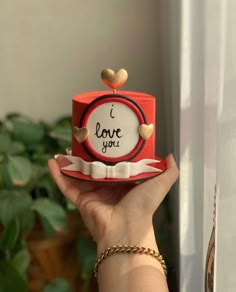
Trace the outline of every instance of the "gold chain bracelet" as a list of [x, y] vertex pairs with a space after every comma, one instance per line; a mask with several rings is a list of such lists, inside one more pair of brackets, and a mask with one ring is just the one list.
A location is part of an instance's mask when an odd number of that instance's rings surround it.
[[98, 270], [99, 266], [103, 260], [104, 260], [108, 257], [114, 254], [121, 254], [125, 253], [132, 254], [130, 253], [137, 254], [144, 254], [149, 255], [155, 258], [161, 265], [164, 271], [166, 278], [167, 276], [167, 268], [164, 260], [160, 253], [156, 251], [146, 247], [133, 246], [123, 245], [116, 245], [108, 248], [104, 251], [101, 254], [97, 259], [95, 264], [94, 271], [94, 272], [96, 279], [98, 275]]

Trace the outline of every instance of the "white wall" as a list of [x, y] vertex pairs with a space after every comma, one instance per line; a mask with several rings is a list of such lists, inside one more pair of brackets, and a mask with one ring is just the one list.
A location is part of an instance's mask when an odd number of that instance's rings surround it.
[[103, 68], [110, 67], [116, 69], [122, 67], [126, 68], [129, 74], [129, 79], [124, 89], [147, 92], [159, 97], [157, 100], [158, 142], [157, 150], [159, 155], [166, 155], [165, 136], [165, 119], [169, 119], [165, 114], [163, 109], [167, 101], [161, 98], [163, 91], [160, 70], [168, 67], [164, 64], [160, 50], [161, 22], [160, 18], [163, 14], [161, 10], [163, 1], [149, 0], [122, 0], [116, 1], [102, 0], [98, 1], [86, 0], [20, 0], [0, 0], [0, 119], [9, 111], [17, 111], [28, 114], [36, 119], [42, 119], [51, 120], [65, 114], [71, 113], [71, 97], [76, 93], [106, 88], [100, 80], [100, 72]]
[[159, 86], [158, 65], [158, 34], [157, 1], [153, 0], [127, 0], [114, 1], [104, 0], [100, 1], [82, 0], [33, 0], [1, 0], [0, 5], [0, 105], [0, 117], [4, 116], [8, 111], [17, 110], [28, 114], [33, 117], [50, 119], [71, 112], [71, 96], [79, 92], [101, 89], [105, 88], [100, 79], [100, 71], [105, 67], [119, 68], [124, 67], [128, 70], [130, 77], [128, 83], [125, 88], [132, 90], [139, 90], [149, 92], [157, 95]]

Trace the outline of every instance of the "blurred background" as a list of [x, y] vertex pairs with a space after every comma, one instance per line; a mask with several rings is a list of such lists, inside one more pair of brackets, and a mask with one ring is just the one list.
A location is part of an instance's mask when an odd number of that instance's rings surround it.
[[[157, 132], [156, 151], [158, 155], [164, 157], [170, 152], [178, 153], [178, 60], [179, 41], [178, 28], [178, 7], [165, 1], [148, 0], [112, 1], [63, 0], [41, 1], [35, 0], [11, 1], [1, 0], [0, 5], [0, 64], [0, 118], [3, 122], [3, 130], [11, 124], [10, 143], [19, 142], [24, 144], [26, 152], [8, 154], [5, 148], [8, 159], [3, 164], [8, 171], [7, 175], [11, 176], [14, 184], [16, 173], [9, 173], [11, 163], [26, 172], [28, 166], [18, 159], [19, 154], [30, 161], [34, 165], [42, 165], [47, 156], [62, 150], [70, 140], [67, 123], [71, 114], [72, 104], [72, 96], [78, 93], [106, 89], [100, 78], [100, 71], [105, 68], [119, 69], [124, 68], [129, 72], [129, 79], [122, 89], [144, 92], [154, 95], [157, 100]], [[172, 290], [177, 290], [178, 250], [178, 223], [172, 212], [168, 198], [153, 219], [158, 239], [169, 266]], [[73, 277], [63, 274], [59, 267], [53, 274], [47, 271], [56, 265], [52, 265], [47, 269], [45, 262], [38, 256], [38, 252], [30, 252], [31, 263], [27, 273], [30, 280], [29, 290], [38, 291], [55, 278], [64, 276], [70, 282]], [[25, 188], [34, 201], [39, 198], [34, 194], [40, 192], [40, 197], [52, 199], [48, 185], [36, 183], [30, 190], [25, 176]], [[67, 206], [56, 197], [54, 189], [53, 200], [67, 212]], [[40, 222], [45, 215], [36, 208]], [[93, 255], [93, 250], [85, 249], [85, 255]], [[3, 180], [3, 189], [9, 189], [9, 185]], [[42, 177], [38, 174], [37, 181], [43, 181]], [[1, 143], [7, 136], [0, 136]], [[49, 214], [48, 222], [53, 223]], [[67, 252], [65, 247], [61, 257]], [[20, 186], [14, 186], [18, 192]], [[177, 195], [173, 198], [177, 203]], [[36, 278], [41, 274], [41, 280]], [[60, 266], [58, 257], [56, 262]], [[33, 285], [33, 281], [39, 284]]]
[[[45, 119], [49, 121], [63, 115], [71, 113], [71, 97], [80, 92], [99, 90], [105, 89], [100, 77], [100, 73], [103, 68], [126, 68], [129, 74], [129, 80], [123, 89], [146, 92], [157, 96], [158, 141], [157, 145], [159, 154], [165, 154], [170, 150], [165, 148], [168, 134], [166, 130], [166, 123], [172, 122], [172, 103], [177, 101], [171, 98], [171, 84], [165, 83], [165, 78], [173, 74], [170, 66], [171, 52], [178, 54], [178, 46], [179, 38], [177, 32], [170, 30], [171, 23], [178, 19], [178, 9], [173, 14], [173, 19], [167, 14], [168, 3], [164, 1], [149, 0], [111, 1], [72, 1], [28, 1], [4, 1], [0, 3], [0, 17], [1, 21], [0, 32], [1, 37], [0, 50], [1, 63], [0, 72], [0, 118], [8, 112], [17, 110], [36, 119]], [[172, 4], [171, 10], [175, 11]], [[173, 41], [169, 44], [171, 37]]]
[[[146, 92], [156, 96], [156, 115], [157, 129], [156, 153], [164, 158], [169, 152], [174, 152], [180, 171], [180, 179], [153, 218], [158, 241], [169, 265], [169, 279], [170, 291], [190, 292], [209, 291], [234, 291], [236, 283], [234, 263], [236, 258], [234, 244], [236, 236], [234, 227], [236, 196], [234, 177], [236, 135], [235, 96], [236, 73], [235, 0], [175, 0], [122, 0], [118, 1], [64, 0], [20, 0], [0, 0], [0, 115], [1, 125], [0, 140], [1, 206], [13, 207], [8, 195], [14, 189], [14, 201], [19, 200], [19, 192], [25, 191], [34, 200], [30, 208], [36, 211], [45, 230], [50, 229], [44, 219], [49, 222], [51, 227], [55, 227], [54, 215], [42, 212], [49, 202], [44, 200], [50, 198], [50, 209], [64, 218], [72, 207], [63, 201], [50, 180], [44, 162], [57, 151], [62, 151], [70, 141], [71, 98], [77, 93], [105, 89], [100, 77], [100, 71], [104, 68], [125, 68], [129, 74], [129, 78], [123, 89]], [[24, 288], [22, 277], [12, 271], [12, 265], [20, 271], [26, 271], [30, 261], [25, 253], [25, 249], [17, 240], [19, 233], [14, 221], [19, 212], [19, 202], [10, 216], [6, 217], [5, 207], [0, 208], [1, 234], [0, 270], [6, 271], [1, 264], [1, 258], [6, 268], [6, 260], [11, 261], [7, 271]], [[72, 230], [86, 237], [75, 246], [79, 254], [90, 255], [82, 258], [83, 270], [81, 274], [84, 289], [89, 289], [94, 252], [94, 248], [85, 229], [72, 223]], [[63, 272], [63, 268], [52, 275], [46, 267], [38, 287], [47, 286], [46, 291], [58, 291], [69, 288], [65, 282], [50, 282]], [[31, 252], [31, 277], [35, 277], [40, 273], [36, 261], [43, 266], [44, 261]], [[29, 168], [29, 161], [38, 171], [34, 186], [29, 186], [29, 181], [35, 172], [28, 172], [22, 177], [19, 170]], [[63, 248], [56, 257], [60, 267], [59, 259], [66, 255], [69, 242], [63, 238]], [[211, 266], [208, 266], [209, 242], [213, 243]], [[67, 280], [75, 279], [73, 272], [68, 272]], [[23, 267], [19, 263], [19, 257], [25, 263]], [[6, 230], [14, 231], [10, 237]], [[29, 206], [30, 198], [24, 206]], [[91, 291], [97, 291], [94, 285]], [[58, 211], [59, 206], [65, 211]]]

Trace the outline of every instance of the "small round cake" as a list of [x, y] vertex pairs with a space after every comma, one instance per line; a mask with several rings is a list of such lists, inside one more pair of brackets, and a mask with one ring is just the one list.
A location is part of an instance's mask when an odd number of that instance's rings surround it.
[[[104, 82], [114, 91], [102, 91], [90, 92], [79, 94], [73, 97], [72, 130], [72, 152], [68, 155], [64, 155], [67, 162], [61, 169], [63, 173], [75, 178], [92, 181], [121, 181], [140, 180], [150, 178], [159, 174], [165, 170], [165, 162], [160, 158], [155, 156], [155, 97], [144, 93], [129, 91], [116, 91], [116, 89], [124, 83], [123, 80], [116, 80], [112, 82], [112, 78], [105, 78]], [[117, 77], [117, 73], [109, 69], [113, 73], [113, 77]]]

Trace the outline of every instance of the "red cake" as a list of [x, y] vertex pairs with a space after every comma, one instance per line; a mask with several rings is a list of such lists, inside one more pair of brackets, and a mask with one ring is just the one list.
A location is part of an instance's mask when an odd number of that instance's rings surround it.
[[65, 156], [66, 162], [60, 170], [65, 174], [78, 179], [97, 181], [123, 181], [138, 180], [150, 178], [159, 174], [165, 170], [165, 162], [160, 158], [155, 156], [155, 97], [144, 93], [128, 91], [116, 91], [126, 80], [128, 76], [126, 71], [123, 68], [115, 72], [109, 69], [102, 70], [102, 78], [105, 84], [113, 89], [113, 91], [98, 91], [79, 94], [73, 97], [72, 130], [72, 152]]

